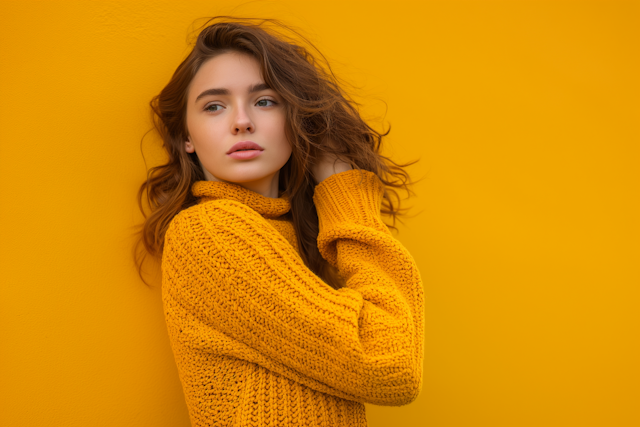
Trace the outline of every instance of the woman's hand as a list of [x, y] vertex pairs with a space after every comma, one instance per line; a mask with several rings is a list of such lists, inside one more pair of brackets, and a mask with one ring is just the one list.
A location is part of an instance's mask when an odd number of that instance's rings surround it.
[[312, 173], [318, 184], [331, 175], [353, 169], [350, 163], [342, 160], [334, 154], [324, 153], [317, 163], [312, 165], [311, 168]]

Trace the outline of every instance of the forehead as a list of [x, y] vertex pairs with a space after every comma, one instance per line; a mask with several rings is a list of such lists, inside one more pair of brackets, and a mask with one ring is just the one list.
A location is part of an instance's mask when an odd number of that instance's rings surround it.
[[216, 56], [204, 62], [192, 80], [189, 91], [189, 98], [191, 98], [201, 91], [214, 88], [225, 88], [232, 92], [246, 92], [250, 86], [263, 82], [259, 63], [255, 58], [247, 54], [235, 52], [228, 52]]

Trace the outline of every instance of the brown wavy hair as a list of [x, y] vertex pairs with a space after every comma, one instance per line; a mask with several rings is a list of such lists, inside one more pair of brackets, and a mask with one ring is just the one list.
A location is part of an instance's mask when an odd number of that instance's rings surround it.
[[138, 192], [138, 203], [145, 219], [140, 226], [134, 257], [143, 282], [142, 266], [147, 254], [159, 259], [162, 253], [165, 234], [172, 219], [182, 210], [196, 204], [198, 200], [190, 193], [194, 182], [206, 179], [196, 153], [186, 153], [184, 143], [187, 138], [186, 114], [187, 94], [190, 83], [204, 62], [222, 53], [237, 52], [251, 55], [259, 62], [265, 83], [283, 98], [286, 111], [285, 133], [292, 146], [292, 155], [279, 173], [279, 195], [287, 194], [291, 203], [290, 218], [297, 234], [300, 254], [308, 268], [336, 290], [345, 284], [337, 270], [321, 257], [317, 245], [319, 225], [313, 198], [316, 181], [309, 167], [325, 153], [330, 153], [351, 164], [352, 168], [375, 172], [385, 186], [381, 213], [392, 216], [394, 230], [397, 216], [406, 209], [401, 209], [397, 188], [413, 193], [408, 185], [413, 183], [404, 168], [417, 162], [401, 165], [380, 154], [382, 139], [390, 132], [390, 127], [383, 133], [376, 131], [361, 118], [357, 103], [343, 89], [344, 83], [335, 76], [326, 58], [300, 33], [273, 19], [253, 19], [218, 16], [207, 21], [198, 36], [192, 51], [178, 67], [169, 82], [150, 102], [154, 126], [162, 140], [168, 159], [165, 164], [150, 168]]

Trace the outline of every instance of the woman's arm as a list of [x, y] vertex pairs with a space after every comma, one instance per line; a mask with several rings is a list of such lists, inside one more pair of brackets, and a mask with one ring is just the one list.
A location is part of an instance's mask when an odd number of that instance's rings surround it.
[[329, 176], [316, 186], [314, 197], [319, 219], [318, 247], [323, 257], [338, 269], [346, 281], [346, 287], [334, 290], [307, 268], [293, 247], [259, 214], [241, 203], [229, 200], [216, 200], [187, 209], [176, 217], [167, 231], [163, 259], [163, 296], [170, 326], [179, 336], [174, 341], [251, 361], [320, 391], [353, 400], [381, 405], [405, 405], [416, 399], [422, 385], [423, 339], [424, 326], [422, 282], [414, 260], [400, 242], [393, 237], [379, 216], [383, 187], [376, 174], [366, 171], [350, 170]]
[[352, 166], [347, 162], [337, 157], [335, 154], [325, 153], [319, 159], [316, 163], [311, 165], [311, 171], [318, 184], [327, 178], [334, 174], [349, 170], [352, 170]]

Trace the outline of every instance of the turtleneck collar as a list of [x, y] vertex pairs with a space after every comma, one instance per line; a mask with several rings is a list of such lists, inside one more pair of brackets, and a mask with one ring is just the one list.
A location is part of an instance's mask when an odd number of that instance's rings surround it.
[[196, 181], [192, 187], [192, 194], [198, 198], [198, 203], [219, 199], [225, 199], [234, 200], [242, 203], [253, 209], [266, 218], [275, 218], [285, 214], [290, 210], [290, 203], [288, 198], [285, 194], [278, 198], [270, 198], [245, 188], [238, 184], [221, 181]]

